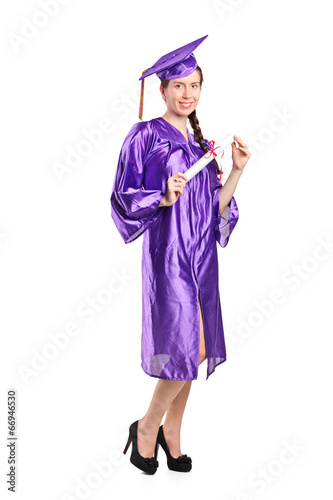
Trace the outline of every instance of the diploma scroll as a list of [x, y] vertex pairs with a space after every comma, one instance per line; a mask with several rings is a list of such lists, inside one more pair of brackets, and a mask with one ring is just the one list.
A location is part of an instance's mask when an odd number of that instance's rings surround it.
[[227, 134], [224, 138], [215, 145], [214, 145], [213, 149], [209, 151], [203, 156], [194, 164], [188, 169], [184, 173], [187, 178], [187, 182], [191, 179], [209, 163], [214, 159], [214, 157], [218, 156], [222, 153], [224, 149], [231, 145], [235, 140], [231, 134]]

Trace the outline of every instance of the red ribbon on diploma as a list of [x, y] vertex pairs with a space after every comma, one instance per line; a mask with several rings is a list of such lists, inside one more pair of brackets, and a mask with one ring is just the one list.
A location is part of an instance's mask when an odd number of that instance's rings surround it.
[[210, 151], [208, 152], [208, 156], [205, 155], [205, 158], [208, 159], [213, 154], [214, 158], [215, 157], [218, 155], [215, 152], [216, 149], [220, 148], [220, 146], [215, 147], [215, 140], [214, 142], [213, 140], [208, 143]]
[[[205, 155], [205, 158], [208, 159], [212, 154], [215, 158], [217, 156], [216, 149], [220, 148], [220, 146], [215, 147], [215, 141], [211, 140], [213, 141], [210, 141], [208, 145], [209, 145], [209, 149], [208, 156]], [[220, 183], [222, 183], [221, 176], [222, 178], [222, 169], [221, 167], [220, 176]], [[224, 149], [221, 156], [221, 158], [222, 158], [224, 154]]]

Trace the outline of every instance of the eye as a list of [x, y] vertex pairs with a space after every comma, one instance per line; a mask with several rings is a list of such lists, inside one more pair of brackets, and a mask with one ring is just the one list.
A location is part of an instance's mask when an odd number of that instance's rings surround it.
[[179, 84], [176, 84], [176, 87], [181, 87], [183, 85]]
[[192, 87], [197, 88], [197, 84], [193, 84]]

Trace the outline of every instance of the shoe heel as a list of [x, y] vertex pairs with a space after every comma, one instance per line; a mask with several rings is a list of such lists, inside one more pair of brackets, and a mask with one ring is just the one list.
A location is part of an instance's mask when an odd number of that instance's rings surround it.
[[124, 449], [123, 454], [127, 454], [126, 453], [132, 441], [132, 438], [130, 434], [129, 435], [128, 440]]
[[160, 445], [157, 441], [154, 453], [154, 458], [157, 460], [159, 448]]

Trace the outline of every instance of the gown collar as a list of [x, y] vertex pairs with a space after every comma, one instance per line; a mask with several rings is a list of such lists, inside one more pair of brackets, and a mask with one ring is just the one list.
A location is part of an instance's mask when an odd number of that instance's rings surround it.
[[175, 127], [171, 124], [161, 117], [159, 117], [151, 120], [157, 129], [159, 135], [163, 138], [179, 144], [190, 144], [200, 148], [199, 144], [195, 140], [193, 134], [189, 132], [189, 130], [187, 127], [187, 132], [189, 140], [188, 142], [183, 134]]

